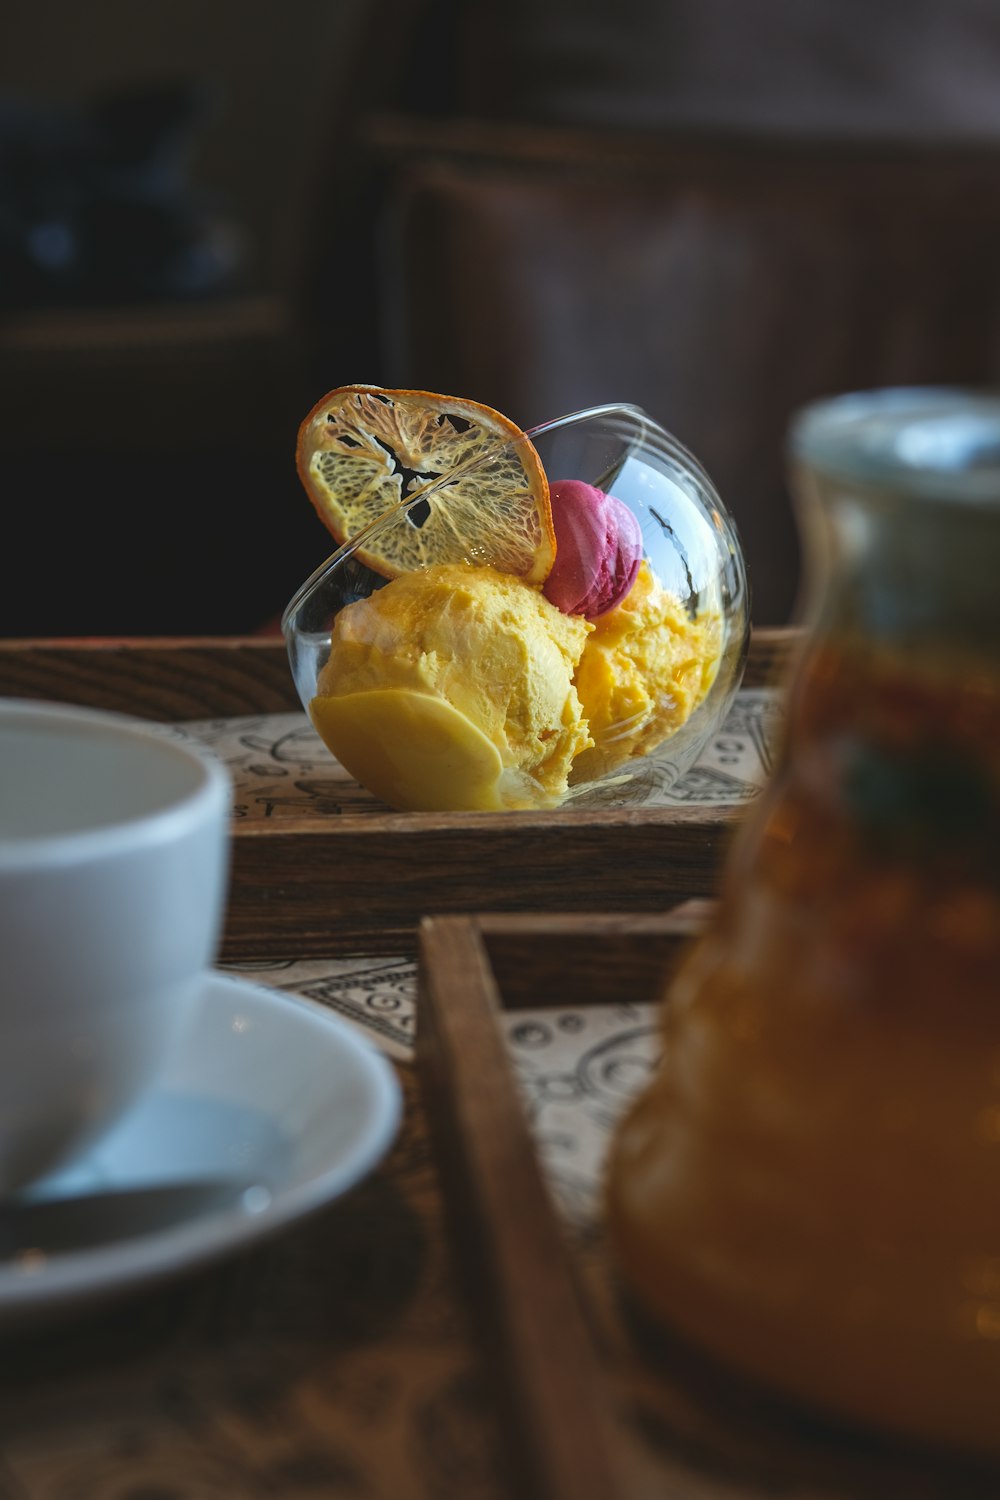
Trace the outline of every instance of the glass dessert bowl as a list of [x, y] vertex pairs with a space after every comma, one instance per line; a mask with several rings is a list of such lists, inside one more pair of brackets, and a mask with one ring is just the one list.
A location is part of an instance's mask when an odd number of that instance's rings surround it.
[[284, 611], [282, 629], [299, 698], [328, 749], [372, 795], [399, 811], [482, 811], [642, 804], [661, 796], [691, 766], [722, 722], [741, 680], [749, 636], [748, 587], [741, 548], [732, 518], [697, 460], [641, 409], [625, 404], [578, 411], [521, 433], [510, 424], [476, 444], [462, 444], [468, 422], [438, 397], [420, 467], [388, 428], [372, 433], [399, 394], [358, 386], [335, 416], [314, 407], [306, 469], [300, 435], [300, 473], [334, 498], [379, 469], [378, 493], [395, 497], [347, 539], [300, 587]]

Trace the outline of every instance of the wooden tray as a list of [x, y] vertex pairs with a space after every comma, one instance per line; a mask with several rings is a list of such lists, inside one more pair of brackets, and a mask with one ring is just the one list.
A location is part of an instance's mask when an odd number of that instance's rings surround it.
[[420, 925], [417, 1060], [432, 1141], [446, 1191], [452, 1237], [486, 1350], [516, 1467], [515, 1494], [544, 1500], [759, 1500], [765, 1496], [820, 1500], [994, 1500], [1000, 1489], [999, 1472], [835, 1427], [741, 1382], [647, 1324], [619, 1293], [599, 1218], [582, 1230], [556, 1204], [515, 1072], [505, 1031], [527, 1024], [508, 1013], [528, 1009], [576, 1015], [590, 1007], [645, 1004], [647, 1030], [655, 1025], [663, 986], [678, 957], [702, 926], [711, 903], [691, 902], [659, 917], [618, 915], [430, 917]]
[[[232, 884], [222, 955], [224, 959], [415, 952], [419, 921], [427, 912], [463, 914], [492, 911], [580, 911], [593, 905], [596, 874], [606, 910], [658, 911], [687, 895], [710, 894], [740, 808], [730, 806], [489, 814], [393, 814], [374, 801], [363, 811], [318, 810], [314, 815], [233, 824]], [[75, 702], [169, 723], [301, 712], [281, 638], [0, 641], [0, 694]], [[795, 633], [778, 630], [755, 634], [745, 679], [746, 686], [771, 685], [782, 674]]]

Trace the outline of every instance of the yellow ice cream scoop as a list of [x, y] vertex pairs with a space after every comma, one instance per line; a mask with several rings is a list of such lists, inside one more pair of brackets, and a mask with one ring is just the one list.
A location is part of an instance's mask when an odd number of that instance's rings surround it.
[[706, 696], [718, 670], [724, 635], [720, 614], [709, 612], [692, 619], [677, 597], [663, 588], [643, 559], [631, 590], [615, 608], [598, 618], [583, 651], [575, 682], [593, 742], [575, 761], [571, 779], [574, 784], [597, 778], [633, 759], [644, 756], [683, 726]]
[[399, 810], [490, 810], [557, 805], [566, 793], [573, 758], [592, 744], [573, 679], [592, 625], [581, 617], [562, 614], [535, 586], [489, 567], [440, 564], [405, 574], [341, 610], [334, 623], [330, 655], [319, 676], [310, 711], [318, 733], [347, 770], [377, 796]]

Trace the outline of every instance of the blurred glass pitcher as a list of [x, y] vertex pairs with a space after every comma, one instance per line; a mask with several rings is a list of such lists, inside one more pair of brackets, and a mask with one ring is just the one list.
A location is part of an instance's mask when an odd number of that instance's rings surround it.
[[809, 570], [803, 644], [790, 678], [785, 748], [773, 778], [732, 844], [713, 924], [692, 949], [663, 999], [663, 1063], [620, 1127], [609, 1161], [608, 1202], [612, 1239], [626, 1283], [652, 1313], [725, 1361], [787, 1393], [868, 1425], [1000, 1453], [1000, 714], [1000, 394], [923, 388], [873, 391], [824, 401], [798, 413], [790, 430], [790, 461]]

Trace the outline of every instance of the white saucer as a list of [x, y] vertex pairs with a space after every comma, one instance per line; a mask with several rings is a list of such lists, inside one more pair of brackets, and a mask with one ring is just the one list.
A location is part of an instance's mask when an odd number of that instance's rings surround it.
[[346, 1192], [373, 1168], [391, 1144], [401, 1119], [401, 1091], [391, 1065], [347, 1023], [315, 1002], [211, 972], [207, 977], [193, 1024], [155, 1087], [90, 1151], [33, 1188], [33, 1197], [181, 1182], [205, 1183], [223, 1179], [252, 1184], [247, 1192], [217, 1206], [202, 1204], [186, 1219], [138, 1236], [67, 1253], [23, 1256], [0, 1262], [0, 1325], [83, 1299], [109, 1295], [209, 1261], [267, 1236]]

